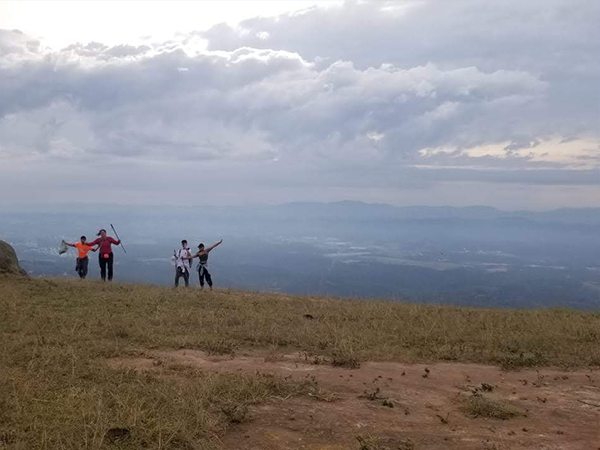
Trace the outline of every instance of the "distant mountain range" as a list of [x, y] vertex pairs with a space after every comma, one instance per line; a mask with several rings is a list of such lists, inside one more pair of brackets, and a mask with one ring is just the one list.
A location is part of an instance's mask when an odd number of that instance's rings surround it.
[[354, 201], [341, 201], [328, 203], [314, 202], [299, 202], [289, 203], [272, 207], [279, 210], [317, 215], [323, 215], [340, 217], [345, 215], [350, 216], [358, 216], [362, 215], [381, 218], [383, 217], [408, 220], [423, 219], [498, 219], [509, 218], [514, 219], [519, 218], [544, 221], [585, 222], [600, 223], [600, 208], [564, 208], [541, 212], [523, 210], [511, 211], [505, 211], [487, 206], [472, 206], [462, 207], [440, 206], [415, 206], [399, 207], [386, 204], [377, 204]]
[[487, 206], [476, 205], [463, 207], [443, 206], [396, 206], [380, 203], [370, 203], [346, 200], [334, 202], [293, 202], [275, 205], [219, 206], [193, 206], [147, 205], [91, 204], [60, 204], [0, 205], [0, 210], [20, 212], [57, 212], [78, 210], [88, 212], [133, 212], [138, 211], [157, 212], [180, 211], [204, 211], [216, 213], [233, 213], [250, 212], [254, 214], [265, 214], [313, 216], [324, 218], [366, 218], [412, 220], [435, 219], [472, 219], [481, 220], [504, 219], [525, 219], [543, 221], [589, 223], [600, 224], [600, 208], [563, 208], [546, 211], [532, 211], [526, 210], [506, 211]]

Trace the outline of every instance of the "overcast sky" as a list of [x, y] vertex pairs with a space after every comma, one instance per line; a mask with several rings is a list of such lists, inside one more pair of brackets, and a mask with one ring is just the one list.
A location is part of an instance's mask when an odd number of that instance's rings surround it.
[[600, 2], [593, 0], [439, 1], [272, 2], [267, 1], [207, 2], [0, 2], [0, 204], [85, 201], [101, 203], [199, 205], [354, 200], [402, 205], [488, 205], [506, 209], [541, 209], [600, 205]]

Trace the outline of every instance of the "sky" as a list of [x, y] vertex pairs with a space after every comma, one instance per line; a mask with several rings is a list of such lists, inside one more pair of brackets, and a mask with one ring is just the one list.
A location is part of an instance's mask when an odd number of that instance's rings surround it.
[[265, 204], [305, 201], [356, 200], [397, 205], [488, 205], [503, 209], [544, 210], [565, 207], [600, 207], [600, 1], [584, 0], [277, 1], [218, 1], [150, 2], [140, 1], [0, 1], [0, 204], [71, 203], [170, 204], [179, 206]]

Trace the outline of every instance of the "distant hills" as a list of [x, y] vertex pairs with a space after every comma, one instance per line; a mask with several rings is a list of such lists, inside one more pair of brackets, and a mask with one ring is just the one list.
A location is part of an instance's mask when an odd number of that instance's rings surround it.
[[526, 210], [504, 211], [492, 207], [479, 205], [462, 207], [442, 206], [413, 206], [399, 207], [386, 204], [370, 203], [355, 201], [341, 201], [339, 202], [293, 202], [271, 207], [274, 209], [299, 213], [334, 216], [340, 217], [344, 215], [357, 216], [364, 215], [408, 220], [435, 219], [449, 219], [453, 218], [466, 219], [485, 219], [520, 218], [544, 221], [583, 222], [600, 223], [600, 208], [564, 208], [547, 211], [530, 211]]
[[447, 206], [395, 206], [383, 203], [370, 203], [346, 200], [333, 202], [292, 202], [275, 205], [213, 206], [192, 205], [188, 206], [160, 205], [125, 205], [100, 203], [96, 204], [31, 204], [27, 205], [19, 204], [0, 204], [0, 210], [15, 212], [57, 212], [78, 210], [84, 212], [133, 212], [137, 211], [156, 212], [181, 211], [203, 211], [217, 213], [229, 212], [234, 213], [252, 212], [252, 214], [305, 215], [324, 217], [347, 218], [376, 218], [410, 220], [437, 219], [474, 219], [481, 220], [504, 219], [526, 219], [540, 221], [548, 221], [590, 223], [600, 224], [600, 208], [562, 208], [546, 211], [535, 211], [523, 210], [507, 211], [488, 206], [478, 205], [461, 207]]

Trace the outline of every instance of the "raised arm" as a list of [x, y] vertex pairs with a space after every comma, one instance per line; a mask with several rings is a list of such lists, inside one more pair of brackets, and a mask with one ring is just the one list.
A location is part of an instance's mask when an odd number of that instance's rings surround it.
[[63, 240], [64, 244], [66, 244], [66, 245], [71, 247], [75, 247], [74, 243], [70, 243]]
[[188, 256], [183, 257], [183, 259], [192, 260], [195, 258], [199, 256], [199, 252], [196, 253], [192, 255], [188, 250]]
[[206, 252], [209, 252], [218, 246], [223, 242], [222, 238], [220, 241], [214, 244], [206, 249]]

